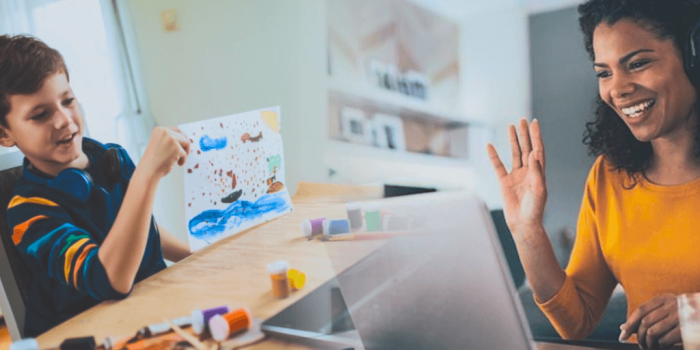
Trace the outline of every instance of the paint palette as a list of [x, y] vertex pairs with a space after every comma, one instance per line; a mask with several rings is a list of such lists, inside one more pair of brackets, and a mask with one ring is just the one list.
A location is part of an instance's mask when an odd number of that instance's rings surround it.
[[282, 138], [280, 134], [280, 107], [274, 107], [187, 124], [178, 126], [192, 143], [190, 154], [184, 167], [185, 209], [190, 250], [195, 251], [216, 241], [290, 212], [293, 208], [285, 180]]

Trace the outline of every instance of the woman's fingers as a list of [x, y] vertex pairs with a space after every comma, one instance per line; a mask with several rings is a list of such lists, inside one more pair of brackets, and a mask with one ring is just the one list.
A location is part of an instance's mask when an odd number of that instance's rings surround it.
[[519, 168], [523, 166], [522, 154], [518, 139], [517, 133], [515, 125], [510, 124], [508, 130], [509, 136], [509, 140], [511, 145], [512, 157], [512, 169], [514, 170]]
[[493, 144], [489, 143], [488, 145], [487, 143], [487, 150], [493, 166], [499, 178], [500, 178], [507, 175], [507, 171], [500, 158]]
[[520, 132], [519, 143], [522, 154], [521, 158], [523, 164], [527, 164], [529, 154], [532, 150], [532, 145], [528, 128], [528, 123], [526, 119], [522, 118], [519, 122], [519, 130]]
[[676, 326], [669, 331], [658, 340], [659, 346], [662, 348], [667, 348], [672, 346], [682, 341], [680, 327]]
[[533, 149], [536, 151], [541, 151], [541, 164], [544, 169], [545, 165], [545, 155], [544, 148], [539, 122], [537, 119], [534, 119], [530, 125], [530, 137], [532, 144]]

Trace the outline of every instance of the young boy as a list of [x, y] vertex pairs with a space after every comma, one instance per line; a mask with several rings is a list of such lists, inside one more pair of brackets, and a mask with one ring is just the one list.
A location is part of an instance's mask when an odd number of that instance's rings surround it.
[[106, 145], [83, 137], [84, 123], [79, 105], [70, 87], [68, 71], [60, 54], [37, 39], [21, 36], [8, 37], [0, 35], [0, 145], [7, 147], [17, 146], [25, 155], [23, 177], [19, 179], [7, 210], [8, 220], [13, 240], [27, 266], [34, 273], [26, 307], [25, 336], [36, 336], [104, 300], [126, 298], [134, 284], [164, 269], [163, 257], [176, 262], [190, 254], [187, 245], [156, 225], [151, 213], [158, 183], [176, 164], [183, 165], [189, 152], [190, 142], [175, 128], [155, 128], [138, 168], [134, 165], [124, 149], [116, 145]]

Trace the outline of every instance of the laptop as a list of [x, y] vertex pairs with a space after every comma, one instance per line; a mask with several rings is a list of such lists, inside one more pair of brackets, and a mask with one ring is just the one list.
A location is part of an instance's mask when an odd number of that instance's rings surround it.
[[[536, 348], [488, 209], [476, 195], [465, 192], [418, 194], [410, 199], [380, 201], [383, 211], [411, 217], [421, 226], [412, 228], [412, 235], [393, 238], [376, 250], [350, 267], [338, 272], [337, 276], [263, 323], [262, 329], [271, 336], [295, 341], [325, 349], [491, 349], [531, 350]], [[626, 348], [634, 344], [609, 344], [599, 348]], [[593, 345], [578, 341], [581, 350]], [[326, 244], [347, 244], [347, 242], [330, 242]]]

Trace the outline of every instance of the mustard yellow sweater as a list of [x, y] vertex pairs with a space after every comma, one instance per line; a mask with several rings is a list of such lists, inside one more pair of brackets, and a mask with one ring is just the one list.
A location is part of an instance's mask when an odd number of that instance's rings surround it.
[[677, 186], [660, 186], [641, 179], [633, 189], [624, 189], [631, 184], [625, 172], [618, 173], [600, 156], [589, 173], [584, 192], [577, 228], [577, 235], [570, 261], [566, 269], [567, 278], [561, 290], [549, 300], [542, 302], [535, 300], [561, 336], [568, 339], [583, 339], [592, 332], [600, 319], [615, 287], [619, 282], [626, 292], [628, 307], [628, 316], [642, 304], [661, 294], [670, 293], [676, 294], [700, 291], [700, 180]]

